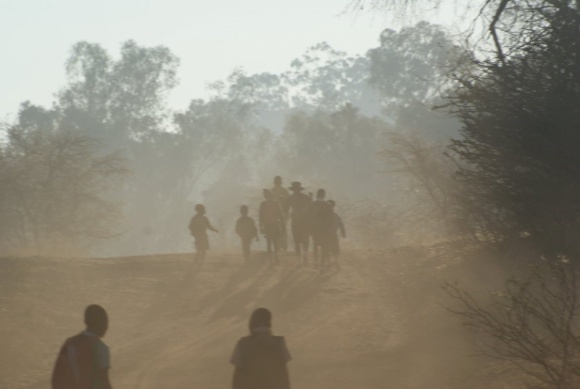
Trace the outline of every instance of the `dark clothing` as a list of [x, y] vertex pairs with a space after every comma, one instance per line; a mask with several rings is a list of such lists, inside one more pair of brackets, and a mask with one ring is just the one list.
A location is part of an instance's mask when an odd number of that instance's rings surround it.
[[277, 187], [276, 186], [271, 189], [272, 197], [273, 195], [273, 200], [278, 202], [280, 205], [282, 212], [285, 217], [285, 220], [287, 220], [288, 208], [288, 203], [289, 191], [285, 188], [281, 186]]
[[246, 215], [247, 216], [242, 216], [237, 220], [236, 227], [236, 232], [242, 239], [247, 238], [251, 239], [257, 237], [257, 230], [256, 225], [253, 219]]
[[244, 260], [248, 261], [250, 259], [251, 251], [251, 245], [253, 238], [249, 238], [245, 237], [247, 238], [242, 238], [242, 248]]
[[189, 224], [189, 229], [192, 235], [195, 239], [195, 247], [197, 251], [204, 250], [208, 250], [210, 247], [207, 233], [207, 229], [215, 231], [215, 230], [211, 225], [207, 217], [200, 214], [195, 214], [192, 218]]
[[239, 218], [236, 224], [236, 232], [240, 237], [242, 241], [243, 256], [246, 261], [250, 258], [251, 244], [252, 240], [258, 236], [256, 226], [254, 220], [250, 217], [246, 215]]
[[232, 389], [290, 389], [290, 383], [287, 363], [290, 358], [283, 336], [274, 336], [268, 333], [256, 333], [239, 340], [231, 360], [235, 367], [232, 386]]
[[331, 236], [330, 235], [329, 250], [330, 253], [336, 256], [340, 253], [340, 248], [338, 232], [340, 231], [342, 237], [345, 238], [346, 234], [345, 228], [341, 218], [338, 214], [334, 213], [334, 223]]
[[311, 198], [307, 195], [298, 191], [287, 197], [289, 198], [287, 200], [289, 210], [292, 217], [301, 215], [307, 212], [312, 202]]
[[312, 203], [311, 199], [307, 194], [296, 192], [288, 197], [288, 204], [291, 216], [291, 226], [294, 242], [296, 244], [308, 245], [310, 233], [309, 224], [310, 226], [309, 213], [309, 209]]
[[110, 362], [109, 349], [100, 339], [97, 335], [87, 331], [83, 331], [82, 333], [66, 340], [59, 353], [53, 372], [51, 383], [52, 389], [104, 389], [110, 387], [108, 380], [104, 381], [99, 373], [110, 368]]
[[284, 220], [281, 208], [278, 202], [273, 200], [266, 200], [261, 203], [259, 213], [259, 220], [260, 228], [265, 237], [269, 239], [275, 239], [282, 233]]
[[199, 234], [194, 236], [195, 240], [195, 249], [198, 251], [204, 250], [208, 250], [210, 249], [209, 240], [207, 233], [202, 233], [204, 234]]
[[280, 223], [280, 228], [277, 234], [277, 240], [279, 249], [286, 251], [287, 247], [287, 228], [286, 223], [288, 219], [288, 204], [287, 200], [289, 195], [289, 191], [285, 188], [281, 186], [276, 186], [271, 189], [273, 200], [278, 202], [283, 216], [283, 220], [281, 224]]
[[311, 232], [315, 246], [323, 246], [327, 249], [331, 238], [333, 229], [335, 224], [334, 213], [330, 204], [323, 200], [316, 200], [311, 205], [309, 211]]

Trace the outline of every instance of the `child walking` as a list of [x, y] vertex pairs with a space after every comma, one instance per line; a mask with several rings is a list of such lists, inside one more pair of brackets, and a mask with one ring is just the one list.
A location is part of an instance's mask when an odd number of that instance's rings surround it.
[[205, 259], [206, 252], [209, 248], [209, 241], [207, 231], [208, 230], [218, 233], [218, 230], [213, 227], [205, 215], [206, 210], [204, 205], [198, 203], [195, 207], [196, 214], [192, 218], [189, 224], [189, 229], [195, 240], [195, 246], [196, 250], [195, 261], [200, 262]]
[[246, 263], [249, 261], [251, 253], [251, 244], [253, 239], [259, 240], [258, 235], [257, 228], [255, 222], [252, 218], [248, 216], [248, 208], [245, 204], [240, 207], [240, 212], [241, 216], [236, 223], [236, 232], [240, 237], [242, 242], [243, 256], [244, 260]]
[[332, 233], [330, 237], [329, 253], [335, 258], [335, 262], [338, 268], [340, 266], [338, 262], [338, 257], [340, 253], [340, 249], [339, 238], [338, 234], [340, 231], [342, 238], [346, 238], [346, 231], [342, 220], [340, 216], [334, 211], [336, 204], [335, 200], [328, 200], [333, 212], [333, 222]]

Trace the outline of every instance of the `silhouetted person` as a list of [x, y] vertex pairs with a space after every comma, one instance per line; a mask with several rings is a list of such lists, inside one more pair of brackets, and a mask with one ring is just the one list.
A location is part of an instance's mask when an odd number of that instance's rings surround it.
[[340, 232], [342, 238], [346, 238], [346, 231], [341, 217], [334, 211], [336, 203], [334, 200], [328, 200], [328, 204], [329, 203], [333, 212], [333, 224], [332, 233], [330, 234], [329, 249], [329, 254], [335, 258], [338, 267], [338, 257], [340, 253], [340, 246], [338, 233]]
[[205, 259], [206, 251], [210, 248], [207, 230], [218, 232], [210, 223], [208, 219], [205, 215], [206, 209], [202, 204], [198, 204], [195, 206], [196, 214], [192, 218], [189, 224], [189, 229], [195, 240], [195, 246], [196, 250], [195, 261], [200, 262]]
[[240, 207], [240, 213], [241, 215], [236, 224], [236, 233], [240, 236], [242, 243], [244, 261], [248, 262], [251, 254], [251, 244], [254, 237], [258, 242], [258, 234], [255, 222], [252, 218], [248, 216], [248, 207], [244, 205]]
[[281, 233], [283, 227], [284, 219], [279, 203], [272, 198], [272, 194], [270, 190], [264, 188], [263, 193], [265, 200], [260, 204], [259, 219], [260, 230], [265, 236], [267, 244], [268, 257], [271, 262], [278, 263], [278, 239]]
[[292, 359], [285, 343], [284, 337], [272, 335], [271, 326], [271, 312], [265, 308], [258, 308], [252, 313], [249, 324], [250, 335], [240, 339], [236, 345], [230, 361], [235, 367], [232, 389], [290, 389], [290, 383], [287, 363]]
[[100, 305], [90, 305], [85, 309], [84, 318], [86, 329], [79, 334], [67, 339], [61, 348], [56, 361], [52, 376], [51, 385], [52, 389], [112, 389], [109, 379], [110, 359], [109, 348], [101, 339], [105, 334], [108, 328], [108, 317], [106, 312]]
[[288, 243], [287, 238], [287, 230], [286, 226], [288, 218], [288, 203], [289, 191], [283, 187], [283, 182], [281, 176], [276, 176], [274, 179], [274, 186], [271, 190], [272, 194], [272, 198], [280, 204], [280, 207], [284, 217], [284, 221], [282, 225], [283, 228], [278, 239], [278, 245], [280, 250], [285, 251], [287, 250]]
[[324, 269], [328, 259], [332, 232], [334, 224], [334, 214], [331, 206], [325, 199], [326, 193], [324, 189], [319, 189], [316, 194], [316, 200], [311, 204], [309, 212], [310, 224], [313, 241], [315, 267], [319, 264]]
[[312, 202], [311, 198], [302, 192], [304, 189], [299, 182], [293, 182], [289, 189], [293, 192], [288, 198], [288, 205], [291, 217], [291, 227], [296, 255], [303, 258], [304, 262], [307, 263], [308, 259], [308, 251], [310, 235], [309, 226], [309, 209]]

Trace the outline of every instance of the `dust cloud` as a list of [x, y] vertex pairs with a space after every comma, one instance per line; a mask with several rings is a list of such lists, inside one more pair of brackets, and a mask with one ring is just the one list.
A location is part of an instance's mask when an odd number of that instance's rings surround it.
[[82, 311], [88, 302], [98, 303], [107, 308], [110, 319], [110, 329], [104, 340], [110, 346], [112, 355], [111, 379], [115, 387], [150, 388], [177, 388], [188, 387], [221, 388], [230, 385], [233, 368], [228, 361], [236, 341], [247, 334], [247, 322], [252, 309], [266, 306], [273, 312], [273, 332], [284, 336], [293, 359], [289, 364], [292, 386], [299, 388], [425, 388], [492, 387], [488, 377], [482, 381], [482, 361], [474, 358], [468, 335], [459, 321], [442, 307], [447, 300], [439, 287], [443, 279], [461, 278], [482, 284], [498, 275], [480, 271], [476, 281], [471, 269], [453, 262], [446, 255], [418, 248], [404, 248], [387, 251], [347, 251], [340, 260], [340, 269], [332, 268], [324, 273], [297, 265], [296, 257], [284, 253], [279, 267], [266, 266], [265, 254], [256, 254], [250, 265], [242, 265], [239, 253], [215, 251], [201, 266], [193, 265], [191, 255], [173, 255], [96, 259], [56, 259], [36, 258], [4, 259], [0, 262], [2, 278], [2, 312], [0, 325], [6, 336], [2, 350], [2, 387], [35, 388], [46, 387], [57, 350], [64, 339], [82, 329]]

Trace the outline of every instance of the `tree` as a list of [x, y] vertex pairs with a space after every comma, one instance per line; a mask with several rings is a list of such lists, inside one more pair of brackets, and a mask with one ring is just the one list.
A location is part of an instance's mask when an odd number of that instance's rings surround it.
[[407, 136], [391, 132], [388, 136], [389, 142], [381, 151], [389, 172], [404, 176], [403, 187], [400, 202], [403, 207], [408, 207], [413, 210], [414, 217], [410, 217], [410, 211], [406, 218], [407, 223], [412, 222], [415, 229], [435, 231], [435, 236], [442, 237], [447, 237], [456, 232], [459, 226], [459, 216], [455, 207], [456, 186], [452, 176], [456, 168], [449, 158], [445, 156], [446, 144], [438, 143], [429, 143], [415, 136]]
[[465, 191], [463, 198], [474, 216], [474, 222], [483, 233], [499, 241], [527, 236], [545, 253], [551, 255], [564, 254], [576, 260], [580, 252], [576, 237], [580, 231], [579, 221], [580, 209], [580, 187], [577, 178], [580, 174], [580, 113], [578, 109], [580, 98], [580, 53], [577, 37], [576, 19], [565, 9], [552, 15], [542, 37], [535, 40], [533, 46], [528, 47], [526, 54], [484, 64], [480, 73], [467, 75], [461, 78], [461, 85], [452, 101], [453, 108], [463, 123], [463, 139], [454, 140], [452, 148], [464, 163], [458, 177]]
[[398, 32], [387, 28], [380, 34], [380, 47], [369, 50], [367, 54], [370, 60], [370, 83], [381, 92], [384, 98], [385, 108], [389, 109], [391, 105], [400, 106], [405, 106], [415, 102], [427, 103], [435, 97], [439, 97], [450, 83], [449, 78], [444, 76], [451, 70], [463, 62], [463, 57], [468, 54], [451, 39], [443, 27], [423, 21], [411, 27], [404, 27]]
[[347, 105], [335, 112], [316, 111], [312, 114], [297, 112], [289, 116], [282, 136], [278, 158], [278, 167], [290, 176], [318, 185], [325, 185], [334, 192], [344, 197], [353, 197], [368, 196], [369, 192], [375, 194], [381, 184], [377, 177], [381, 169], [377, 156], [386, 125], [381, 119], [362, 116], [354, 106]]
[[177, 84], [176, 71], [179, 61], [167, 48], [162, 46], [149, 48], [139, 46], [131, 40], [122, 44], [121, 57], [117, 60], [112, 60], [108, 53], [98, 44], [79, 42], [74, 45], [66, 65], [68, 84], [59, 94], [59, 104], [71, 125], [82, 129], [91, 135], [116, 145], [127, 145], [128, 139], [137, 138], [151, 132], [160, 130], [167, 117], [165, 98], [168, 92]]
[[68, 245], [83, 247], [98, 239], [109, 238], [118, 233], [119, 205], [109, 197], [111, 186], [127, 172], [123, 160], [115, 154], [101, 155], [99, 142], [83, 134], [62, 126], [59, 112], [46, 110], [25, 103], [21, 109], [18, 123], [8, 129], [8, 138], [0, 156], [0, 178], [2, 189], [0, 197], [0, 215], [2, 235], [1, 243], [4, 247], [31, 248], [39, 249], [53, 246]]
[[531, 276], [524, 279], [512, 278], [507, 281], [504, 289], [494, 294], [490, 303], [485, 303], [454, 284], [445, 284], [445, 290], [458, 304], [449, 310], [461, 317], [468, 328], [472, 330], [480, 350], [486, 356], [509, 363], [524, 372], [530, 380], [526, 383], [529, 388], [539, 388], [568, 389], [577, 388], [580, 383], [580, 336], [577, 321], [580, 308], [578, 301], [577, 270], [562, 257], [548, 265], [538, 268]]
[[[455, 2], [467, 11], [476, 10], [470, 31], [472, 36], [478, 22], [482, 22], [486, 27], [484, 31], [489, 34], [494, 47], [493, 53], [497, 61], [502, 62], [507, 58], [525, 52], [528, 46], [533, 46], [533, 40], [544, 31], [545, 27], [550, 24], [549, 19], [555, 12], [565, 12], [571, 14], [576, 24], [580, 22], [580, 0], [473, 0], [465, 2]], [[417, 9], [421, 5], [428, 5], [432, 10], [438, 8], [446, 1], [440, 0], [352, 0], [350, 8], [355, 11], [370, 8], [373, 12], [397, 9], [402, 12], [413, 8]], [[482, 50], [485, 45], [479, 45]]]
[[443, 27], [425, 22], [420, 22], [413, 26], [403, 28], [397, 32], [387, 28], [380, 34], [380, 45], [368, 51], [369, 65], [369, 85], [380, 92], [383, 115], [391, 122], [394, 131], [403, 134], [422, 137], [434, 141], [445, 141], [458, 134], [460, 124], [458, 120], [442, 110], [433, 110], [438, 106], [445, 106], [449, 102], [444, 95], [454, 84], [453, 80], [448, 76], [451, 72], [466, 68], [472, 56], [470, 52], [456, 44]]

